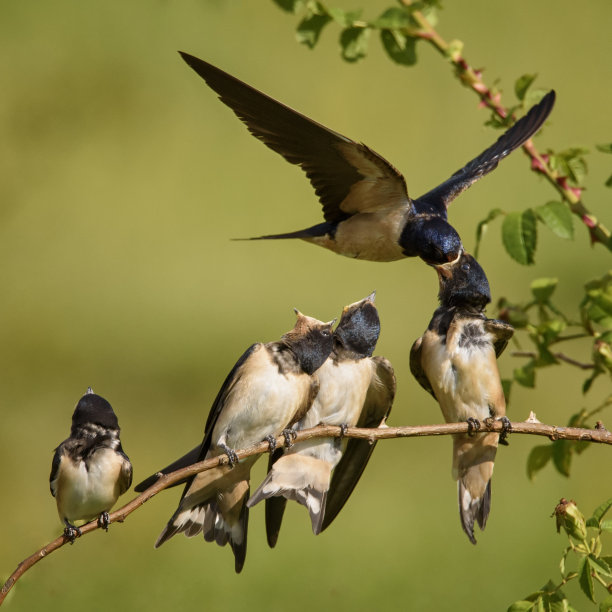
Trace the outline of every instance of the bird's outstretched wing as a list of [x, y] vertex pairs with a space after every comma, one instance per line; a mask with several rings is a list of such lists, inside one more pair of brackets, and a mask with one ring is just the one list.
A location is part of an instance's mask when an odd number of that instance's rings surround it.
[[499, 162], [515, 149], [523, 144], [538, 131], [550, 113], [555, 103], [555, 93], [552, 89], [540, 102], [532, 107], [525, 116], [520, 119], [511, 127], [492, 145], [442, 183], [414, 201], [414, 205], [417, 212], [438, 214], [446, 217], [446, 209], [453, 200], [475, 182], [496, 168]]
[[231, 108], [253, 135], [292, 164], [299, 165], [305, 172], [322, 204], [325, 220], [330, 223], [338, 223], [356, 213], [408, 206], [410, 202], [403, 176], [387, 161], [371, 149], [327, 128], [264, 94], [232, 76], [204, 61], [186, 53], [180, 52], [181, 56], [190, 67], [197, 72], [218, 95], [221, 101]]
[[[349, 498], [367, 465], [376, 443], [371, 443], [367, 440], [350, 439], [340, 461], [334, 470], [327, 498], [326, 506], [321, 531], [325, 530], [334, 520]], [[384, 423], [390, 412], [396, 391], [396, 381], [393, 368], [390, 362], [383, 357], [377, 356], [372, 358], [375, 366], [375, 371], [357, 426], [367, 428], [379, 427]]]

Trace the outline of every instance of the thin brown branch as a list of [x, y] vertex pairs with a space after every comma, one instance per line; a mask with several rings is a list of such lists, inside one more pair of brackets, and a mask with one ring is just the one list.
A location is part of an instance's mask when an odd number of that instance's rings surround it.
[[[594, 369], [594, 364], [590, 363], [586, 363], [580, 362], [564, 354], [564, 353], [559, 352], [557, 353], [553, 353], [552, 356], [559, 361], [563, 361], [569, 364], [584, 370]], [[511, 357], [518, 357], [537, 358], [537, 353], [529, 351], [515, 351], [511, 353]]]
[[[161, 491], [175, 483], [186, 479], [200, 472], [228, 463], [227, 455], [221, 455], [162, 476], [155, 484], [109, 516], [109, 523], [123, 522], [128, 516]], [[348, 428], [343, 437], [369, 440], [373, 442], [382, 439], [449, 435], [468, 432], [468, 423], [454, 423], [449, 424], [394, 427], [384, 427], [372, 429], [360, 428]], [[512, 433], [545, 436], [553, 440], [561, 439], [593, 442], [612, 445], [612, 433], [602, 427], [594, 430], [553, 426], [531, 421], [512, 423]], [[56, 550], [64, 546], [69, 541], [63, 534], [21, 562], [5, 583], [0, 592], [0, 606], [16, 581], [30, 568]], [[320, 426], [298, 432], [294, 442], [319, 438], [343, 436], [339, 426]], [[268, 452], [269, 443], [265, 441], [246, 449], [237, 451], [239, 459]], [[481, 430], [502, 432], [503, 424], [498, 421], [486, 421], [481, 423]], [[83, 536], [99, 528], [95, 519], [80, 528]], [[285, 443], [284, 436], [279, 436], [276, 443], [279, 447]]]

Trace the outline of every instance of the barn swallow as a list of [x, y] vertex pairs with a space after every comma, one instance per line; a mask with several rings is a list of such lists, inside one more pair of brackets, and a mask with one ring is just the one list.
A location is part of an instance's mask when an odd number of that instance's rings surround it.
[[50, 477], [50, 492], [56, 499], [59, 516], [65, 525], [64, 535], [72, 542], [82, 533], [73, 523], [80, 520], [89, 521], [98, 516], [98, 525], [108, 531], [108, 512], [116, 502], [119, 496], [129, 489], [132, 479], [132, 466], [121, 445], [118, 420], [109, 402], [89, 389], [79, 401], [73, 414], [70, 437], [63, 441], [55, 450]]
[[[333, 334], [333, 352], [317, 372], [320, 388], [311, 408], [296, 425], [297, 430], [323, 425], [376, 427], [384, 423], [390, 411], [395, 392], [395, 376], [391, 365], [384, 357], [372, 357], [380, 332], [380, 322], [373, 294], [344, 308], [339, 324]], [[266, 525], [268, 541], [271, 547], [276, 545], [286, 501], [292, 499], [307, 507], [311, 520], [313, 532], [317, 535], [330, 524], [351, 494], [366, 466], [375, 445], [366, 440], [329, 438], [296, 443], [289, 449], [276, 451], [270, 458], [270, 467], [267, 477], [247, 503], [250, 508], [262, 500], [266, 499]], [[335, 467], [334, 478], [330, 475]]]
[[464, 253], [455, 265], [438, 266], [440, 307], [435, 311], [427, 330], [412, 346], [410, 358], [411, 371], [417, 380], [439, 403], [446, 422], [467, 421], [470, 427], [469, 434], [457, 434], [453, 436], [453, 478], [458, 481], [459, 510], [462, 526], [471, 542], [475, 544], [474, 521], [484, 530], [490, 509], [491, 497], [491, 478], [500, 434], [496, 433], [473, 433], [480, 425], [479, 421], [498, 418], [509, 429], [509, 422], [505, 416], [506, 406], [496, 359], [502, 353], [513, 334], [512, 326], [502, 321], [487, 318], [483, 310], [491, 300], [488, 280], [482, 268], [471, 255]]
[[[297, 312], [297, 320], [293, 329], [276, 342], [254, 344], [242, 355], [225, 380], [212, 406], [206, 423], [204, 436], [196, 461], [227, 454], [230, 463], [198, 474], [187, 482], [178, 507], [155, 543], [156, 548], [177, 533], [184, 532], [188, 538], [203, 532], [205, 541], [215, 541], [222, 546], [229, 542], [235, 557], [235, 569], [238, 574], [242, 570], [246, 553], [250, 469], [260, 455], [238, 461], [235, 450], [248, 447], [265, 439], [271, 443], [282, 432], [299, 421], [311, 405], [319, 387], [315, 372], [326, 360], [332, 349], [332, 326], [334, 321], [324, 323]], [[172, 465], [179, 468], [186, 459], [189, 465], [195, 459], [192, 451]], [[138, 489], [151, 480], [147, 479]]]
[[439, 185], [415, 200], [409, 197], [403, 175], [384, 158], [368, 147], [329, 129], [273, 99], [208, 63], [189, 54], [180, 52], [186, 63], [195, 70], [244, 123], [253, 135], [289, 162], [300, 166], [310, 181], [322, 205], [324, 222], [299, 231], [262, 236], [254, 239], [273, 239], [298, 238], [352, 258], [376, 261], [391, 261], [417, 256], [432, 265], [455, 261], [463, 248], [458, 232], [447, 222], [447, 208], [456, 197], [479, 179], [496, 168], [500, 160], [527, 141], [542, 125], [553, 108], [556, 93], [551, 91], [492, 145]]

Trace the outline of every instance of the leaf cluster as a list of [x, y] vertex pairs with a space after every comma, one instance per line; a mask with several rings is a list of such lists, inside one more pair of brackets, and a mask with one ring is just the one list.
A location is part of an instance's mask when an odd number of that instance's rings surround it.
[[[599, 602], [599, 612], [606, 612], [612, 609], [612, 556], [603, 554], [601, 534], [605, 532], [612, 533], [612, 519], [604, 519], [605, 515], [612, 507], [612, 497], [599, 506], [587, 521], [574, 502], [562, 499], [553, 512], [558, 533], [563, 529], [568, 539], [568, 545], [564, 551], [559, 564], [561, 581], [557, 583], [550, 580], [540, 589], [521, 600], [515, 602], [508, 608], [508, 612], [524, 612], [533, 610], [539, 612], [568, 612], [575, 611], [561, 588], [571, 580], [578, 579], [581, 590], [591, 602], [596, 603], [595, 583], [599, 583], [608, 594]], [[567, 563], [570, 552], [575, 560], [575, 569], [567, 570]]]

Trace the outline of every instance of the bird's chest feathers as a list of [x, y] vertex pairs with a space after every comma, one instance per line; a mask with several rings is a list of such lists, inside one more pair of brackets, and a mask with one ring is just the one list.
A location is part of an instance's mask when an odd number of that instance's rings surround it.
[[240, 375], [239, 379], [227, 396], [213, 432], [213, 445], [224, 443], [231, 448], [239, 448], [259, 442], [270, 434], [277, 435], [291, 420], [300, 407], [310, 388], [310, 377], [302, 373], [297, 374], [289, 372], [281, 374], [277, 365], [271, 359], [265, 350], [260, 350], [249, 359]]
[[423, 367], [448, 422], [463, 421], [470, 417], [481, 419], [489, 418], [492, 412], [496, 415], [504, 414], [503, 395], [491, 336], [485, 331], [482, 320], [460, 320], [452, 322], [445, 337], [438, 337], [429, 330], [425, 333], [436, 339], [424, 343], [423, 358]]
[[103, 511], [110, 509], [119, 496], [119, 482], [123, 460], [114, 450], [107, 448], [100, 448], [92, 453], [86, 460], [74, 460], [66, 455], [62, 457], [58, 475], [57, 492], [58, 506], [61, 514], [70, 520], [92, 518]]
[[354, 426], [359, 418], [372, 377], [372, 362], [368, 359], [339, 361], [335, 362], [329, 358], [322, 367], [317, 371], [320, 387], [312, 407], [299, 424], [300, 429], [316, 426], [321, 423], [331, 425], [338, 425], [346, 423], [350, 426]]

